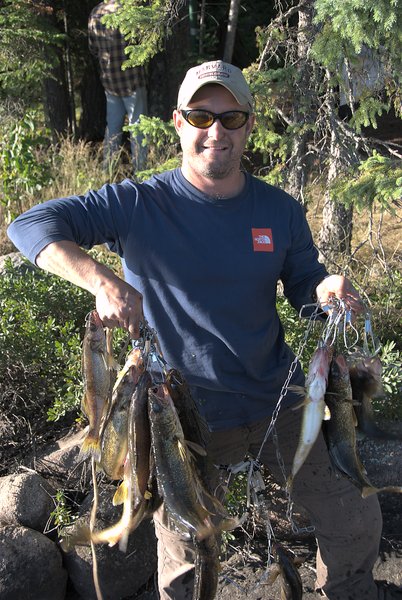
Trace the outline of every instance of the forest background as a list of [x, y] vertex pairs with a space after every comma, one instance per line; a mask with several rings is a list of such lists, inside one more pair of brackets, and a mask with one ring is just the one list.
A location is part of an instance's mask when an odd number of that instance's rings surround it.
[[[187, 68], [204, 61], [221, 58], [242, 68], [255, 97], [257, 122], [244, 157], [243, 168], [268, 182], [283, 187], [304, 205], [322, 259], [330, 270], [350, 276], [364, 298], [382, 349], [384, 395], [374, 404], [379, 414], [390, 419], [402, 419], [402, 354], [400, 216], [402, 189], [401, 77], [402, 47], [402, 12], [398, 0], [303, 0], [299, 1], [233, 0], [121, 0], [121, 9], [108, 19], [110, 26], [119, 27], [128, 41], [127, 65], [145, 65], [150, 113], [137, 125], [148, 148], [147, 170], [133, 174], [125, 148], [107, 174], [102, 169], [101, 149], [105, 125], [105, 100], [96, 65], [88, 50], [87, 27], [89, 12], [98, 2], [91, 0], [0, 0], [0, 255], [15, 251], [4, 230], [11, 219], [28, 207], [51, 198], [78, 193], [130, 176], [140, 181], [155, 173], [180, 165], [180, 149], [171, 119], [180, 83]], [[80, 349], [85, 316], [94, 301], [87, 294], [45, 273], [21, 273], [7, 262], [0, 283], [0, 473], [10, 469], [16, 449], [48, 428], [47, 416], [59, 427], [75, 414], [81, 398]], [[306, 365], [314, 343], [314, 336], [305, 343], [305, 324], [292, 311], [279, 293], [277, 302], [289, 341]], [[94, 253], [118, 270], [118, 262], [98, 248]]]

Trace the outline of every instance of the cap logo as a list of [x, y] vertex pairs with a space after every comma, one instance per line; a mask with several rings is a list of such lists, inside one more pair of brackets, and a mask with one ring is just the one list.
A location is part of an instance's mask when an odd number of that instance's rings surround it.
[[198, 75], [198, 79], [200, 80], [206, 78], [208, 78], [212, 76], [215, 77], [224, 78], [228, 78], [230, 77], [230, 73], [226, 73], [218, 71], [214, 71], [212, 72], [202, 73]]

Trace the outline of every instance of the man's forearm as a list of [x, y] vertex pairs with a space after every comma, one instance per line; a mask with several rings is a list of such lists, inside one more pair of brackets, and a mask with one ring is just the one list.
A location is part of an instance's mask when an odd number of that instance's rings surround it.
[[140, 330], [140, 324], [143, 319], [142, 300], [142, 295], [135, 289], [115, 274], [111, 269], [95, 260], [75, 243], [67, 240], [50, 243], [36, 256], [36, 263], [39, 267], [63, 278], [93, 294], [96, 299], [96, 307], [105, 327], [122, 327], [129, 331], [132, 338], [138, 338]]
[[118, 278], [109, 268], [95, 260], [75, 243], [67, 240], [51, 243], [42, 250], [36, 258], [36, 264], [43, 269], [61, 277], [86, 290], [96, 296], [101, 286], [106, 280]]

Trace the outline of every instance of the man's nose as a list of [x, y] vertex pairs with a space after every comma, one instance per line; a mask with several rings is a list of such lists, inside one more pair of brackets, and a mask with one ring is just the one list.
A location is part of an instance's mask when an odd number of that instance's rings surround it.
[[219, 119], [216, 119], [212, 125], [208, 128], [208, 136], [217, 139], [221, 137], [225, 134], [225, 129]]

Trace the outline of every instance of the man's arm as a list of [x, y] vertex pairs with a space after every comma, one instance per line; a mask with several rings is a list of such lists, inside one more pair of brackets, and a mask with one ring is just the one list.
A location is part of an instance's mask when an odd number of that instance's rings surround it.
[[116, 275], [106, 266], [96, 261], [74, 242], [65, 240], [48, 244], [36, 257], [36, 263], [39, 267], [63, 278], [93, 294], [96, 299], [96, 307], [100, 317], [106, 327], [121, 327], [129, 331], [131, 337], [135, 339], [139, 337], [139, 323], [143, 320], [142, 295], [130, 285]]

